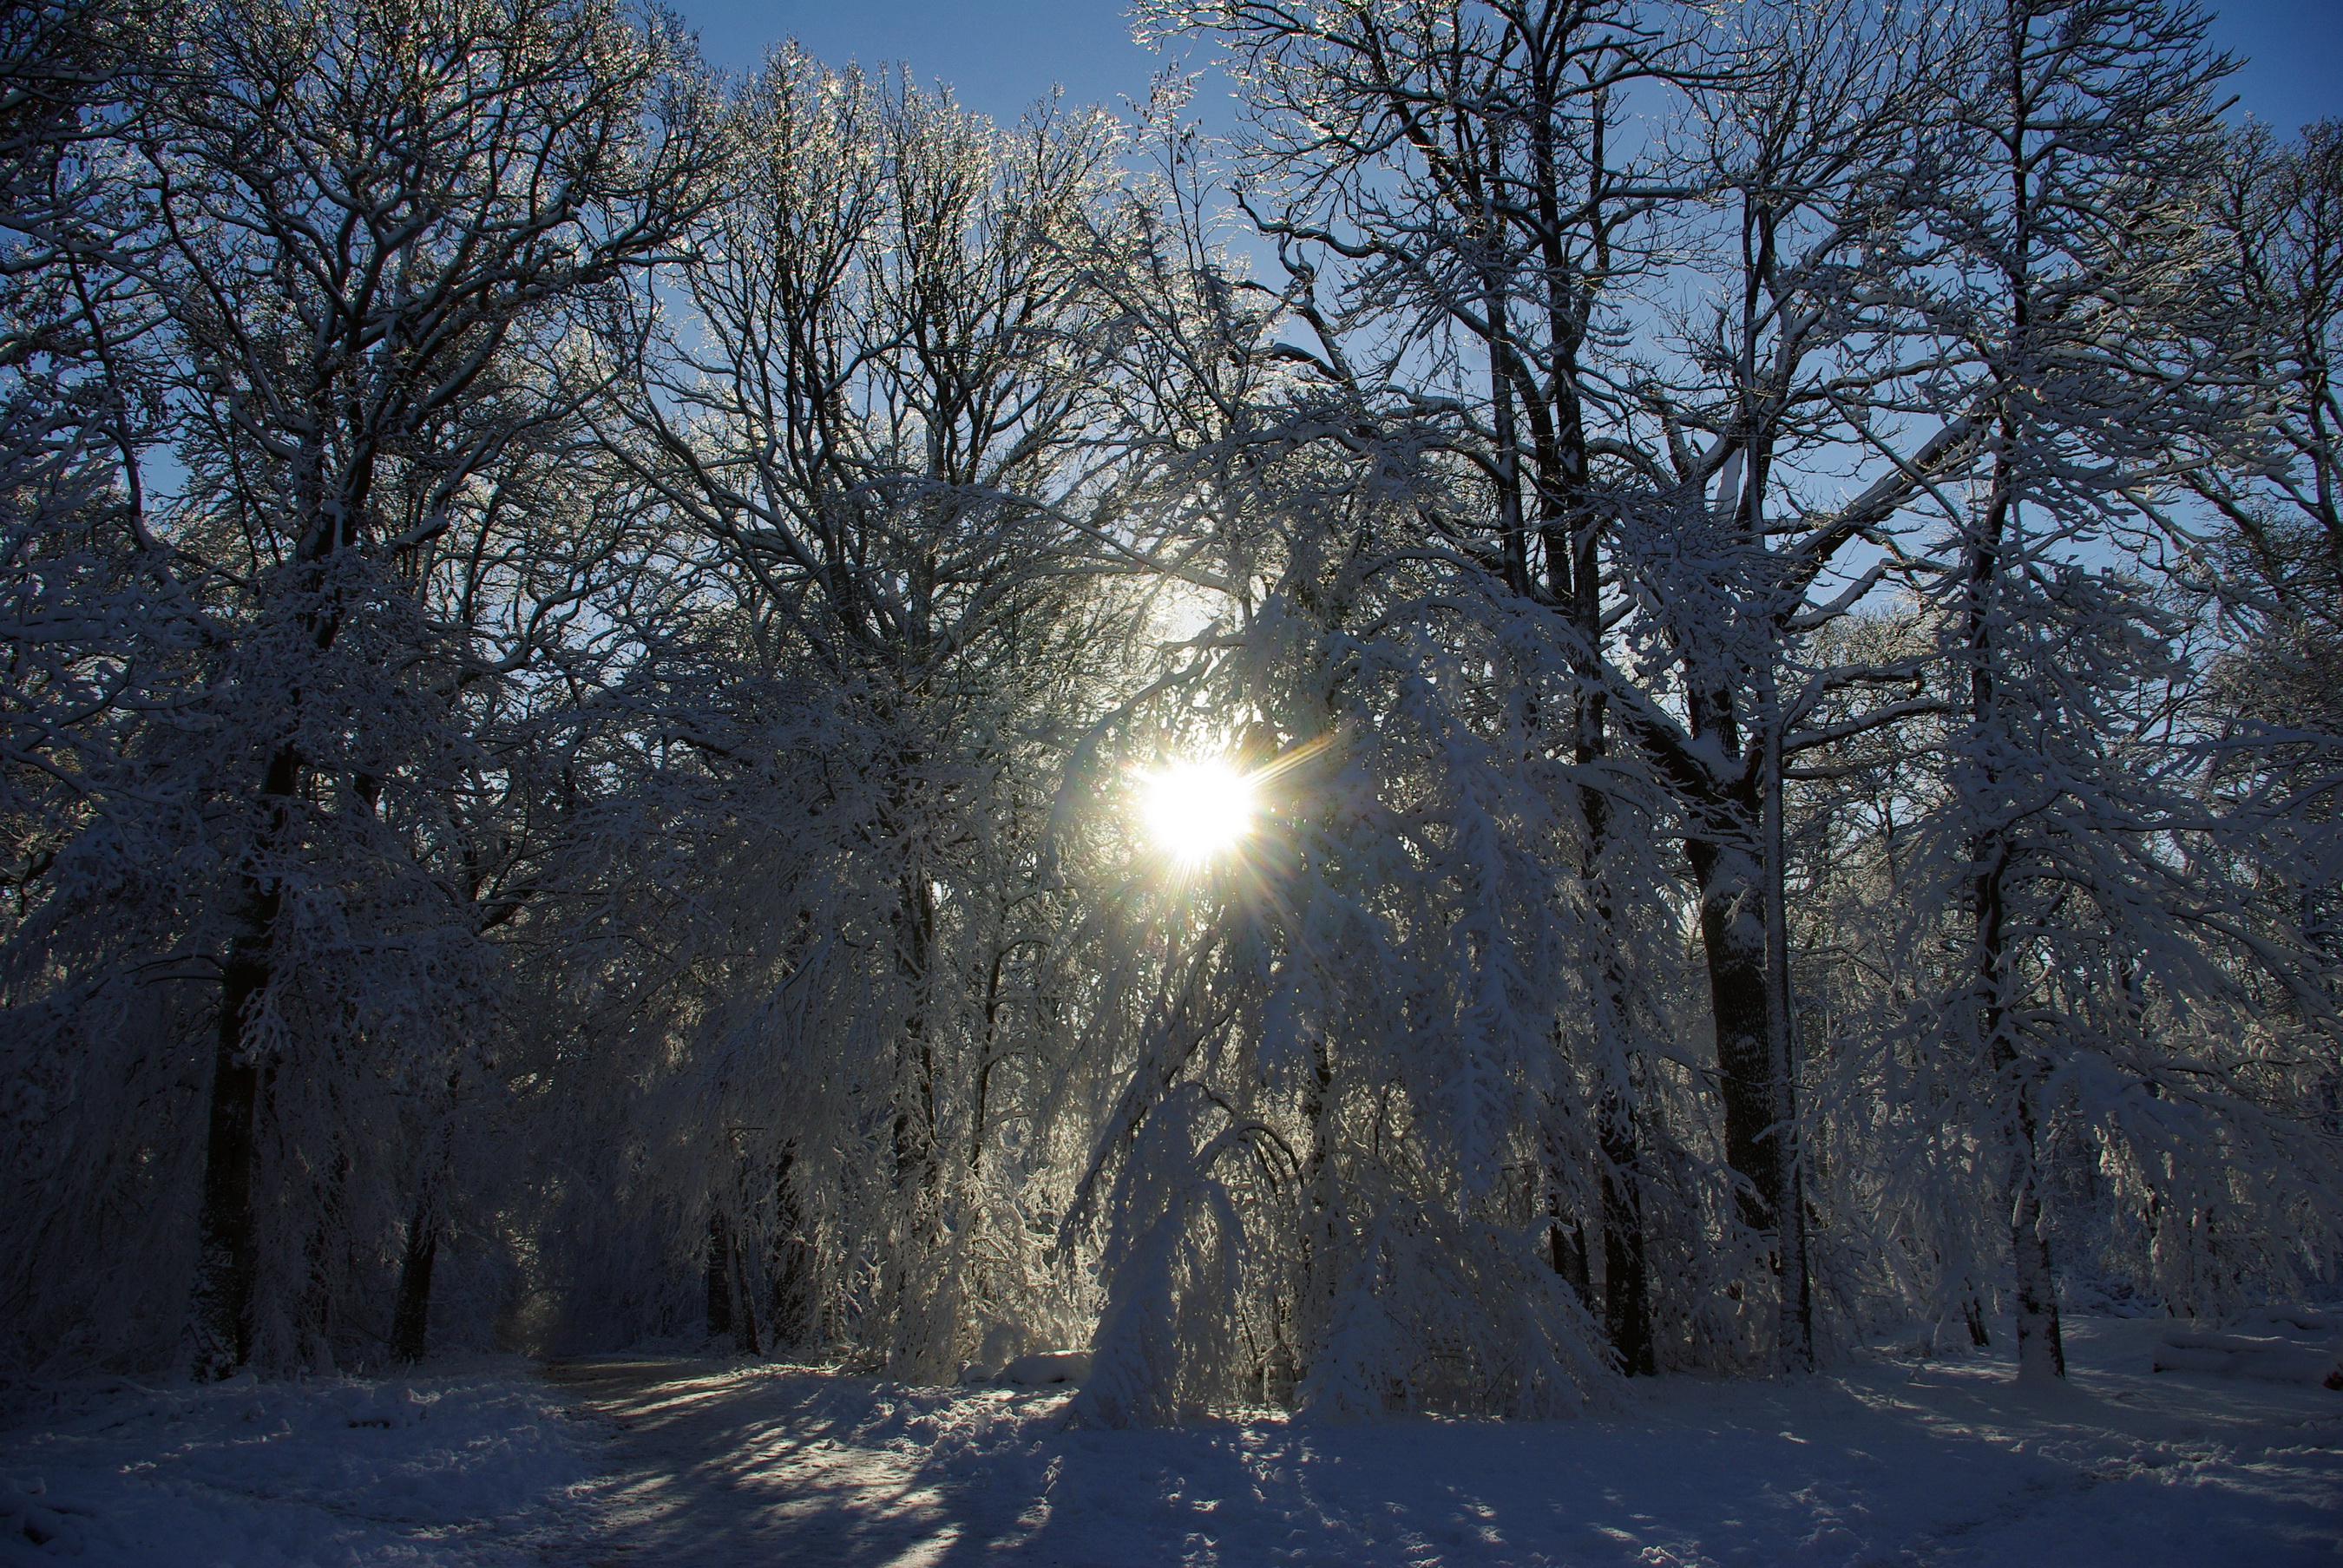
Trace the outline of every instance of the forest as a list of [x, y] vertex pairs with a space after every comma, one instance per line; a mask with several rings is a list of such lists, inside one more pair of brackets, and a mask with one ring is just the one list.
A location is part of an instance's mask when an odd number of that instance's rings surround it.
[[747, 75], [714, 70], [675, 15], [615, 0], [24, 0], [0, 29], [0, 1380], [176, 1369], [203, 1381], [381, 1367], [465, 1349], [565, 1354], [663, 1342], [941, 1383], [1032, 1352], [1090, 1349], [1073, 1420], [1111, 1428], [1264, 1406], [1325, 1420], [1570, 1414], [1644, 1375], [1800, 1373], [1891, 1331], [1981, 1345], [2014, 1326], [2020, 1381], [2062, 1379], [2061, 1309], [2214, 1319], [2334, 1291], [2343, 1255], [2343, 122], [2283, 134], [2237, 115], [2193, 0], [1144, 0], [1135, 25], [1213, 62], [1114, 112], [1051, 99], [1001, 125], [900, 69], [827, 65], [784, 43]]

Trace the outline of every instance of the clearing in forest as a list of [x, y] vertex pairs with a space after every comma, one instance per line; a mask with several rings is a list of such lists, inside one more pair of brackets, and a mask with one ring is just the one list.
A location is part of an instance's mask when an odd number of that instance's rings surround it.
[[1240, 1568], [1428, 1565], [1487, 1568], [2270, 1568], [2335, 1562], [2343, 1546], [2343, 1392], [2196, 1371], [2151, 1372], [2171, 1322], [2072, 1319], [2075, 1386], [2039, 1396], [2013, 1389], [2003, 1356], [1920, 1363], [1874, 1351], [1802, 1382], [1637, 1381], [1612, 1414], [1549, 1423], [1409, 1420], [1334, 1429], [1267, 1413], [1171, 1430], [1067, 1431], [1061, 1390], [916, 1388], [807, 1368], [669, 1357], [607, 1357], [531, 1367], [513, 1357], [402, 1379], [141, 1386], [119, 1381], [50, 1390], [39, 1417], [0, 1435], [0, 1565], [145, 1568]]

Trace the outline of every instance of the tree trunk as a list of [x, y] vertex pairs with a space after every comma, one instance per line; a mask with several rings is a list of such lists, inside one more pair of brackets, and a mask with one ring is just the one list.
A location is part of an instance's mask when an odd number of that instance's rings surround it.
[[[232, 950], [209, 1101], [207, 1150], [199, 1229], [200, 1250], [191, 1330], [191, 1374], [200, 1382], [230, 1377], [249, 1361], [252, 1348], [252, 1311], [256, 1282], [256, 1251], [251, 1189], [259, 1070], [243, 1053], [234, 1010], [266, 985], [265, 966], [239, 964]], [[243, 967], [259, 970], [257, 980], [242, 981], [236, 972]]]
[[804, 1234], [804, 1215], [791, 1180], [796, 1156], [793, 1147], [781, 1153], [777, 1177], [775, 1251], [772, 1300], [772, 1335], [776, 1346], [802, 1346], [811, 1343], [817, 1335], [815, 1251], [810, 1239]]
[[2016, 1323], [2019, 1382], [2038, 1383], [2063, 1380], [2066, 1373], [2053, 1262], [2039, 1198], [2036, 1123], [2029, 1091], [2021, 1089], [2020, 1140], [2012, 1171], [2010, 1221], [2016, 1286]]
[[711, 1211], [707, 1241], [705, 1301], [708, 1335], [711, 1339], [731, 1337], [734, 1332], [730, 1250], [721, 1211]]
[[1334, 1135], [1331, 1088], [1333, 1075], [1330, 1049], [1321, 1037], [1312, 1042], [1312, 1069], [1301, 1108], [1310, 1140], [1299, 1183], [1302, 1211], [1297, 1236], [1296, 1302], [1292, 1329], [1295, 1387], [1305, 1378], [1328, 1333], [1334, 1302], [1339, 1239], [1335, 1230], [1334, 1173], [1331, 1163]]
[[930, 1014], [936, 903], [933, 887], [924, 875], [917, 873], [903, 878], [894, 917], [895, 960], [911, 1000], [896, 1047], [892, 1142], [894, 1186], [900, 1198], [890, 1286], [896, 1313], [886, 1365], [892, 1371], [918, 1367], [934, 1352], [939, 1329], [930, 1300], [915, 1301], [915, 1283], [922, 1258], [940, 1242], [940, 1191], [942, 1173], [938, 1141], [935, 1039]]
[[1775, 1077], [1763, 868], [1755, 857], [1739, 847], [1694, 839], [1686, 847], [1699, 894], [1700, 919], [1714, 1022], [1727, 1162], [1739, 1178], [1738, 1210], [1743, 1224], [1760, 1233], [1775, 1232], [1782, 1204], [1785, 1167], [1775, 1131], [1779, 1089]]
[[1589, 1257], [1584, 1222], [1564, 1213], [1558, 1192], [1550, 1196], [1548, 1238], [1553, 1271], [1569, 1283], [1580, 1302], [1591, 1309], [1594, 1305], [1591, 1280]]
[[2062, 1380], [2066, 1374], [2054, 1267], [2040, 1201], [2038, 1123], [2035, 1100], [2036, 1062], [2021, 1057], [2009, 1030], [2007, 913], [2003, 883], [2008, 855], [2006, 844], [1988, 834], [1980, 847], [1975, 892], [1982, 1028], [1999, 1092], [2008, 1098], [2014, 1133], [2008, 1189], [2010, 1231], [2015, 1280], [2019, 1382], [2033, 1382]]
[[936, 1162], [935, 1048], [928, 1015], [930, 1000], [929, 990], [936, 913], [933, 891], [925, 879], [917, 875], [905, 879], [896, 915], [896, 961], [913, 1000], [903, 1029], [898, 1073], [898, 1097], [892, 1131], [896, 1184], [899, 1190], [915, 1183], [932, 1190], [940, 1175]]
[[734, 1341], [737, 1352], [751, 1356], [761, 1356], [765, 1352], [754, 1307], [754, 1298], [748, 1271], [744, 1266], [742, 1258], [737, 1247], [733, 1254], [730, 1272], [736, 1292]]
[[1777, 1346], [1783, 1370], [1793, 1372], [1813, 1371], [1815, 1362], [1809, 1219], [1805, 1195], [1805, 1163], [1797, 1094], [1799, 1074], [1796, 1017], [1790, 970], [1783, 757], [1778, 694], [1770, 667], [1765, 678], [1763, 768], [1761, 773], [1768, 1062], [1775, 1128], [1767, 1142], [1776, 1167], [1777, 1192], [1774, 1204], [1777, 1238], [1775, 1258], [1778, 1292]]
[[[1605, 949], [1596, 957], [1594, 986], [1598, 1039], [1610, 1053], [1602, 1070], [1611, 1077], [1601, 1091], [1596, 1111], [1605, 1265], [1604, 1312], [1606, 1335], [1626, 1375], [1653, 1375], [1656, 1370], [1649, 1312], [1645, 1241], [1641, 1206], [1640, 1140], [1634, 1102], [1634, 1075], [1628, 1043], [1628, 995], [1624, 975], [1608, 946], [1615, 928], [1615, 911], [1602, 864], [1609, 835], [1611, 802], [1599, 789], [1584, 786], [1579, 793], [1587, 832], [1586, 858], [1580, 870]], [[1576, 755], [1584, 767], [1602, 755], [1603, 712], [1598, 697], [1582, 702]]]
[[1814, 1363], [1811, 1273], [1808, 1229], [1795, 1150], [1795, 1024], [1787, 955], [1778, 758], [1766, 754], [1752, 790], [1714, 802], [1712, 810], [1723, 821], [1755, 826], [1760, 855], [1725, 837], [1687, 839], [1686, 850], [1699, 893], [1703, 943], [1714, 1020], [1727, 1163], [1741, 1180], [1736, 1191], [1739, 1218], [1746, 1227], [1770, 1239], [1769, 1267], [1776, 1283], [1778, 1353], [1785, 1371], [1809, 1371]]
[[2010, 1031], [2008, 994], [2010, 959], [2005, 881], [2010, 850], [1998, 835], [1983, 834], [1976, 854], [1979, 868], [1973, 892], [1981, 993], [1980, 1023], [1998, 1092], [2007, 1097], [2014, 1135], [2008, 1186], [2009, 1219], [2015, 1282], [2019, 1382], [2056, 1382], [2066, 1375], [2053, 1261], [2039, 1198], [2039, 1127], [2035, 1101], [2037, 1062], [2021, 1056]]
[[1638, 1136], [1632, 1111], [1616, 1093], [1606, 1097], [1600, 1112], [1604, 1215], [1604, 1238], [1605, 1270], [1604, 1312], [1605, 1331], [1624, 1372], [1630, 1376], [1656, 1374], [1655, 1356], [1650, 1322], [1644, 1237], [1641, 1211]]
[[392, 1358], [408, 1363], [422, 1362], [427, 1352], [427, 1330], [439, 1227], [436, 1208], [428, 1193], [418, 1200], [409, 1223], [398, 1282], [391, 1339]]
[[307, 1250], [308, 1282], [300, 1314], [299, 1328], [308, 1370], [315, 1374], [331, 1374], [336, 1369], [332, 1348], [337, 1288], [337, 1243], [347, 1240], [347, 1189], [353, 1164], [347, 1150], [338, 1148], [328, 1166], [327, 1179]]
[[[274, 884], [247, 870], [244, 878], [243, 904], [222, 970], [220, 1003], [216, 1024], [215, 1064], [209, 1093], [206, 1167], [199, 1221], [199, 1254], [189, 1332], [191, 1373], [200, 1382], [231, 1376], [251, 1361], [258, 1264], [254, 1178], [262, 1070], [256, 1040], [251, 1038], [257, 1004], [273, 978], [270, 955], [282, 897]], [[269, 838], [283, 832], [285, 802], [293, 795], [299, 767], [298, 752], [287, 745], [273, 755], [261, 790]]]

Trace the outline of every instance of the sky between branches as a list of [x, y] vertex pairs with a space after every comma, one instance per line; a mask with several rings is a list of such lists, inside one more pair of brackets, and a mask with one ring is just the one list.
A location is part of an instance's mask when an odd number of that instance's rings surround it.
[[[906, 62], [918, 80], [946, 80], [966, 106], [1011, 121], [1055, 84], [1075, 101], [1113, 104], [1121, 97], [1144, 98], [1151, 77], [1179, 56], [1152, 51], [1132, 40], [1125, 8], [1114, 0], [680, 0], [677, 6], [714, 63], [729, 69], [752, 68], [770, 45], [792, 36], [825, 64]], [[2216, 7], [2212, 41], [2245, 62], [2231, 83], [2241, 114], [2251, 114], [2286, 135], [2318, 118], [2343, 115], [2343, 0], [2231, 0]], [[1205, 52], [1192, 46], [1194, 62], [1201, 65]], [[1210, 121], [1215, 105], [1199, 103]]]

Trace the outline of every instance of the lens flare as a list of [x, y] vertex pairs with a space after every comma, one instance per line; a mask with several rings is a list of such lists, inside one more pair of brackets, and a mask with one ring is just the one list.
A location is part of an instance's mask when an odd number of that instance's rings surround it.
[[1250, 828], [1257, 809], [1252, 779], [1224, 761], [1207, 759], [1174, 763], [1143, 778], [1141, 783], [1141, 809], [1147, 829], [1159, 848], [1177, 860], [1192, 864], [1203, 862], [1234, 844]]

